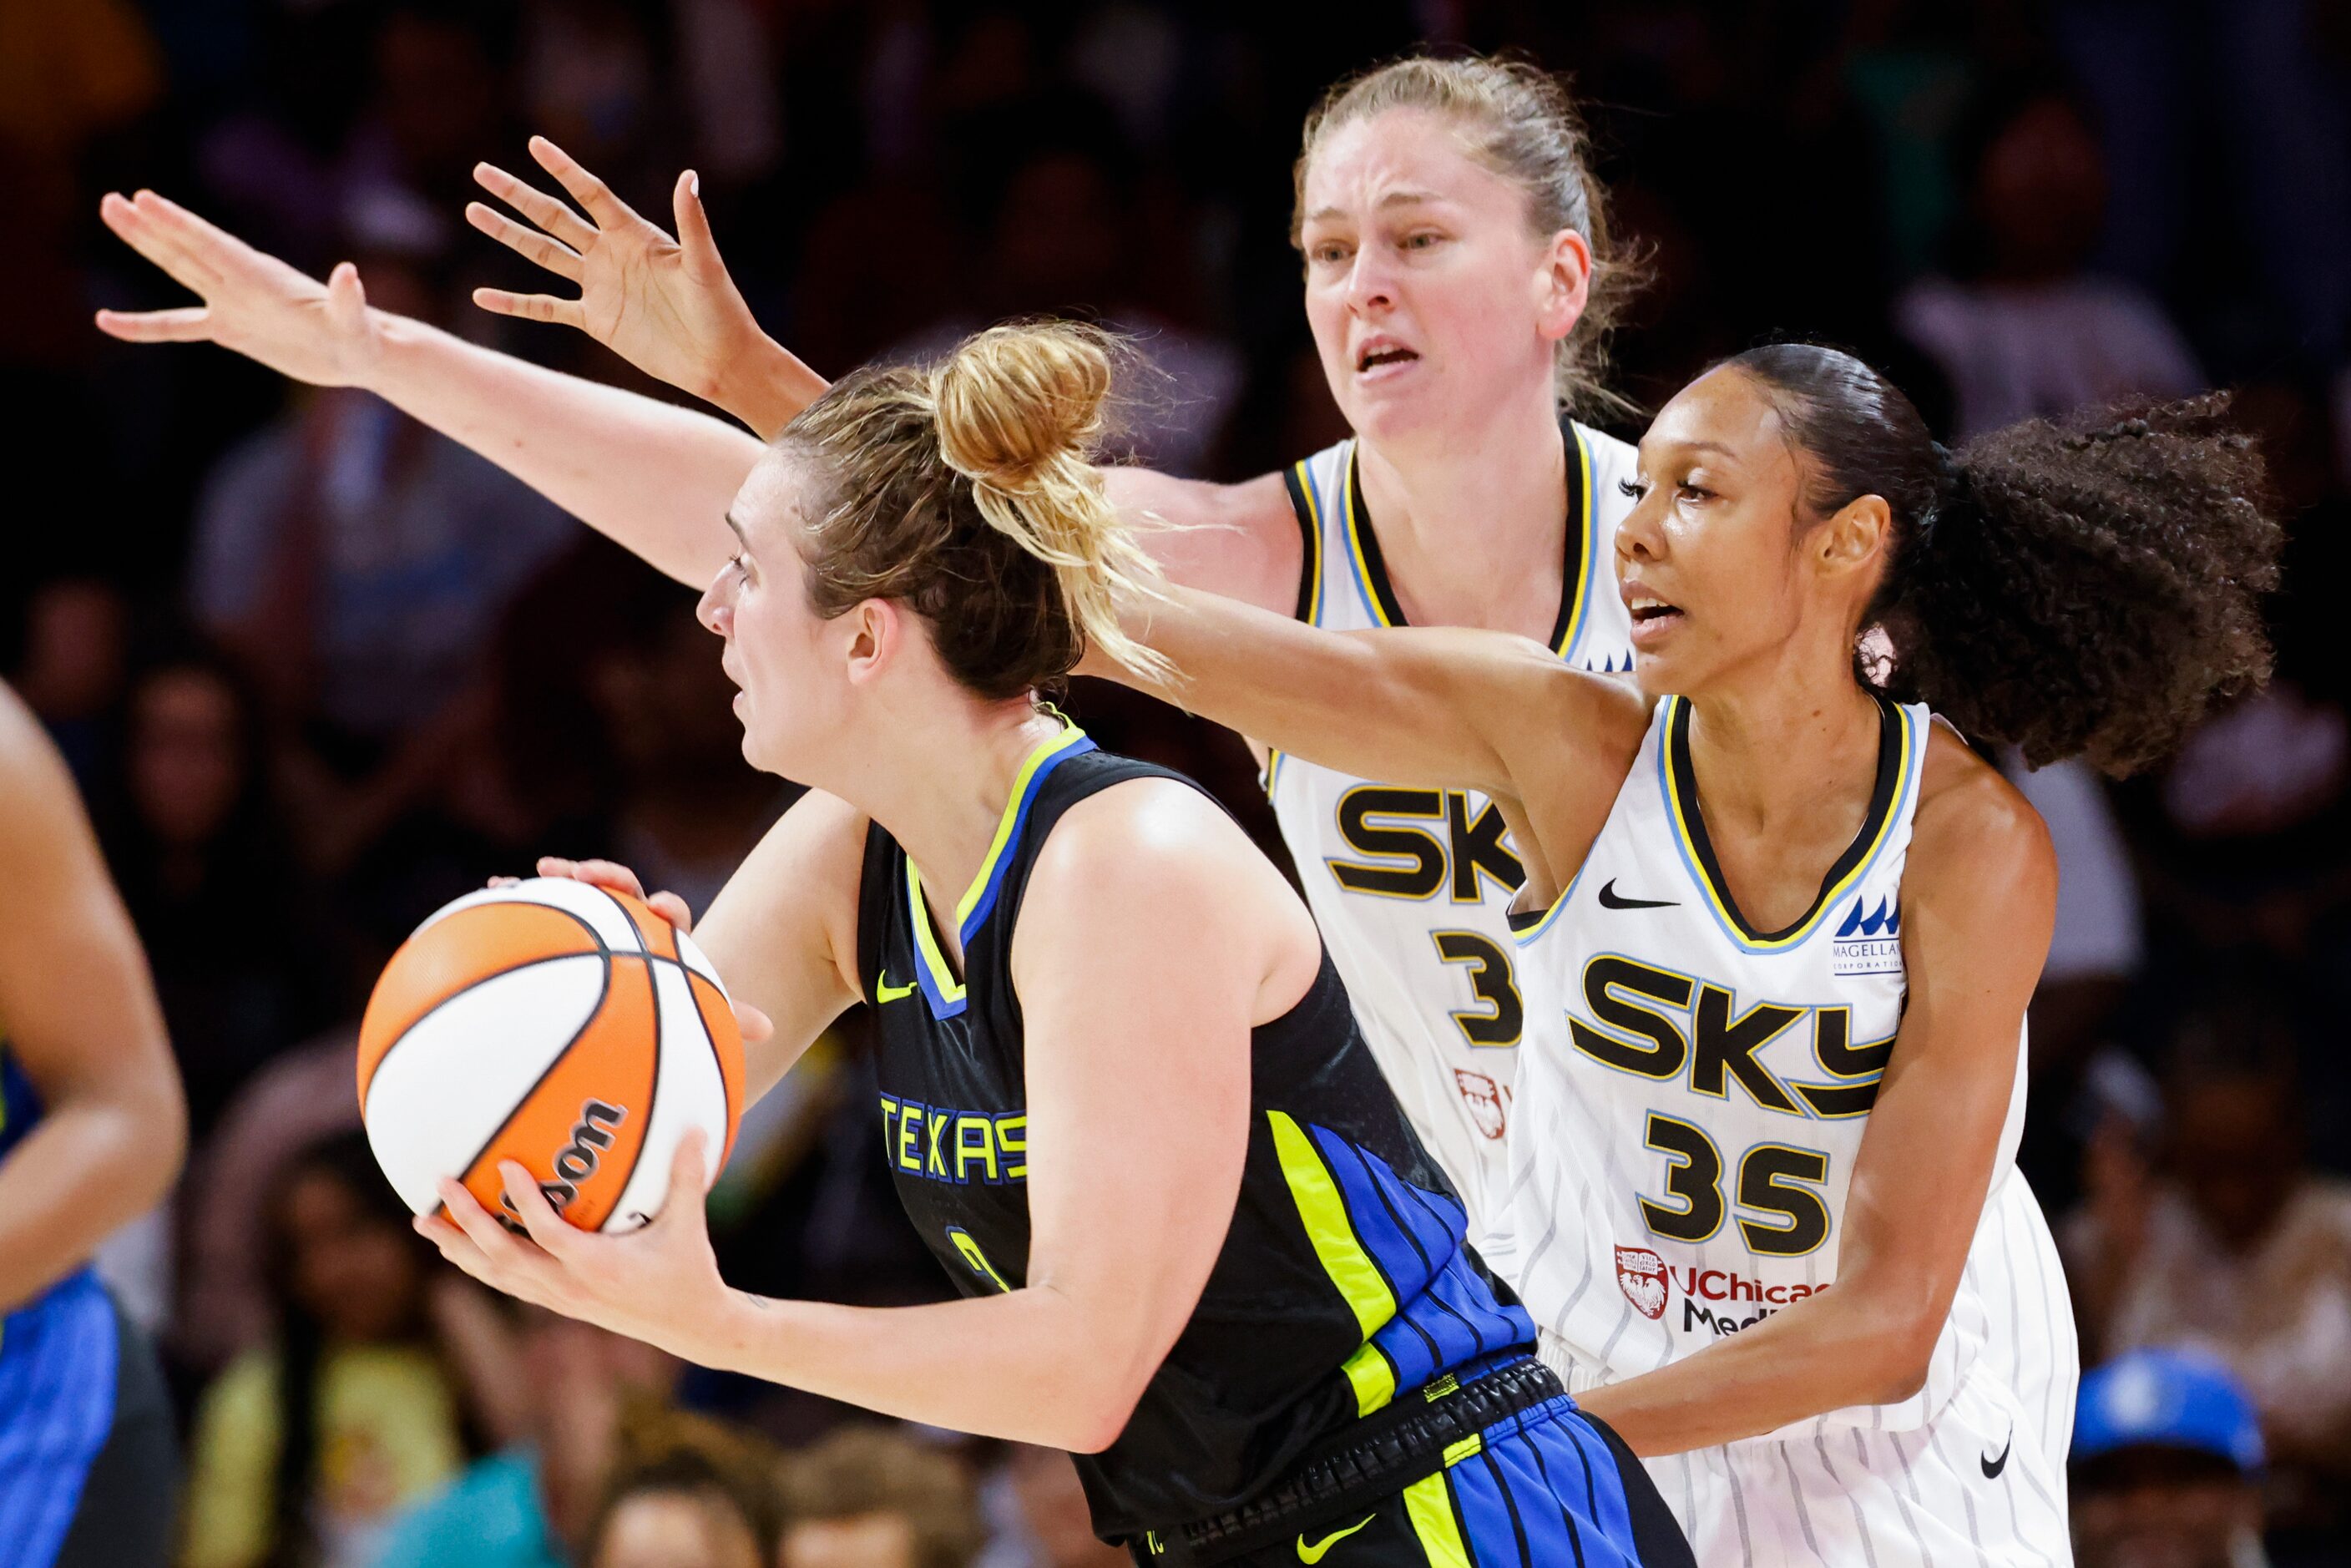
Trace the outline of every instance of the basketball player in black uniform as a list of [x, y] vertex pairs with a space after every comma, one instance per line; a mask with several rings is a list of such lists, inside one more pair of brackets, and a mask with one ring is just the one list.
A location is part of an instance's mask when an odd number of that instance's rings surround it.
[[[690, 1198], [632, 1236], [590, 1236], [563, 1225], [517, 1166], [505, 1174], [530, 1240], [512, 1237], [452, 1183], [446, 1218], [420, 1222], [460, 1266], [496, 1287], [683, 1354], [909, 1418], [1078, 1451], [1098, 1531], [1149, 1563], [1685, 1563], [1692, 1559], [1639, 1464], [1531, 1358], [1532, 1324], [1465, 1244], [1463, 1209], [1382, 1082], [1303, 904], [1232, 822], [1185, 779], [1101, 751], [1034, 695], [1073, 666], [1085, 644], [1160, 669], [1117, 629], [1113, 593], [1150, 576], [1090, 465], [1111, 369], [1098, 340], [1072, 328], [1020, 328], [981, 334], [938, 370], [859, 371], [810, 407], [754, 473], [728, 515], [743, 548], [705, 596], [755, 763], [818, 785], [746, 862], [697, 933], [741, 999], [774, 1021], [748, 1064], [756, 1091], [852, 1000], [877, 1008], [882, 1143], [908, 1212], [968, 1300], [883, 1311], [752, 1299], [722, 1284]], [[702, 1191], [701, 1151], [690, 1144], [673, 1172], [676, 1191]]]

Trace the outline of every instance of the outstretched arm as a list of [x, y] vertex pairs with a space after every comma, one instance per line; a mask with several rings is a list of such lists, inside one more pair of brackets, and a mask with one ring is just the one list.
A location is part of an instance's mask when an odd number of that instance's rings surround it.
[[722, 514], [764, 449], [757, 438], [714, 417], [532, 365], [367, 305], [356, 269], [345, 263], [322, 285], [151, 191], [106, 196], [100, 215], [111, 230], [201, 298], [201, 305], [151, 312], [99, 311], [99, 328], [129, 342], [215, 342], [299, 382], [372, 391], [428, 426], [470, 447], [672, 577], [696, 588], [706, 586], [733, 551]]
[[185, 1143], [185, 1106], [143, 952], [110, 879], [67, 770], [29, 711], [0, 686], [0, 875], [26, 915], [0, 929], [0, 1044], [30, 1082], [44, 1108], [40, 1121], [0, 1162], [0, 1315], [23, 1304], [81, 1265], [108, 1233], [160, 1200], [179, 1171]]
[[1552, 794], [1553, 774], [1593, 772], [1591, 765], [1622, 748], [1622, 735], [1638, 736], [1642, 699], [1619, 685], [1573, 671], [1531, 640], [1458, 627], [1336, 633], [1196, 590], [1175, 588], [1155, 601], [1134, 603], [1123, 618], [1131, 635], [1166, 656], [1177, 674], [1157, 682], [1091, 654], [1081, 670], [1145, 690], [1282, 751], [1337, 769], [1405, 784], [1475, 789], [1505, 802], [1534, 802]]
[[[475, 173], [484, 188], [529, 222], [522, 224], [481, 202], [467, 205], [468, 222], [517, 254], [579, 287], [578, 298], [477, 289], [475, 301], [496, 313], [571, 326], [597, 339], [648, 374], [727, 410], [764, 439], [772, 439], [828, 386], [825, 381], [758, 326], [721, 260], [692, 171], [681, 175], [674, 193], [674, 237], [633, 211], [593, 174], [544, 138], [532, 138], [529, 152], [578, 208], [492, 164], [480, 164]], [[1301, 545], [1282, 480], [1272, 474], [1236, 486], [1188, 480], [1130, 465], [1103, 470], [1110, 500], [1144, 531], [1144, 544], [1173, 580], [1270, 609], [1288, 610], [1296, 601]]]

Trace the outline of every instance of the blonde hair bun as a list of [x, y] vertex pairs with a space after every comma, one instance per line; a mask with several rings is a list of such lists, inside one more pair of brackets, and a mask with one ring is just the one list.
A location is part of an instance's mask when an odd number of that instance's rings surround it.
[[946, 463], [961, 476], [1008, 495], [1033, 489], [1068, 464], [1087, 464], [1104, 431], [1112, 376], [1111, 339], [1098, 330], [1071, 322], [993, 327], [963, 341], [934, 375], [940, 448]]

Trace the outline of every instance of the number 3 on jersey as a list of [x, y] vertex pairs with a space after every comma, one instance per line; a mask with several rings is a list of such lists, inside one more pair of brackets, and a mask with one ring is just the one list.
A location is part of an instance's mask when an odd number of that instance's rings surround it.
[[[1488, 896], [1489, 883], [1507, 898], [1524, 881], [1524, 867], [1507, 842], [1507, 827], [1499, 810], [1490, 802], [1473, 803], [1466, 793], [1363, 784], [1347, 790], [1338, 804], [1334, 825], [1359, 860], [1331, 858], [1327, 862], [1338, 884], [1352, 893], [1409, 900], [1429, 900], [1446, 891], [1454, 904], [1477, 904]], [[1467, 1041], [1474, 1047], [1503, 1049], [1518, 1046], [1523, 1031], [1524, 1009], [1507, 950], [1490, 937], [1469, 930], [1439, 930], [1430, 933], [1443, 963], [1464, 966], [1477, 1007], [1450, 1013]], [[1416, 821], [1444, 824], [1442, 831], [1408, 825]]]
[[1470, 1045], [1479, 1047], [1510, 1048], [1520, 1044], [1524, 1024], [1524, 1005], [1515, 981], [1509, 953], [1483, 934], [1460, 930], [1439, 930], [1430, 934], [1442, 961], [1466, 967], [1471, 992], [1480, 1006], [1449, 1014]]

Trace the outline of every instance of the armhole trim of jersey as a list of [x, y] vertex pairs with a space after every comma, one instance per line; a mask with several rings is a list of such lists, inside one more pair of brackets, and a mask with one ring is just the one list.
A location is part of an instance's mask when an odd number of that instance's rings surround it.
[[1322, 575], [1322, 531], [1320, 508], [1312, 486], [1308, 460], [1301, 460], [1285, 471], [1283, 477], [1301, 538], [1301, 558], [1294, 619], [1309, 624], [1318, 624]]
[[[1308, 459], [1296, 462], [1283, 472], [1284, 483], [1301, 534], [1301, 550], [1299, 586], [1293, 618], [1308, 625], [1319, 625], [1322, 580], [1322, 531], [1320, 510]], [[1261, 785], [1270, 801], [1273, 798], [1284, 754], [1270, 747], [1261, 774]]]
[[1562, 600], [1551, 639], [1553, 653], [1563, 659], [1572, 655], [1590, 618], [1588, 608], [1598, 572], [1592, 452], [1583, 429], [1564, 417], [1561, 420], [1570, 493], [1565, 510], [1570, 534], [1566, 540]]

